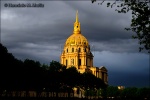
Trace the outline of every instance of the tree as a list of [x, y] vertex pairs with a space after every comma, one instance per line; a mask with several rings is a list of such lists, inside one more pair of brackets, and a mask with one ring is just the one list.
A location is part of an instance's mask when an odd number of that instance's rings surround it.
[[121, 93], [120, 94], [121, 98], [125, 98], [132, 99], [137, 98], [137, 92], [138, 88], [134, 87], [128, 87], [124, 89], [123, 89]]
[[144, 88], [146, 87], [142, 88], [139, 88], [137, 91], [137, 97], [141, 99], [145, 99], [144, 98], [150, 99], [150, 94], [149, 96], [150, 92], [150, 88]]
[[108, 86], [106, 90], [107, 92], [107, 97], [115, 97], [115, 99], [118, 95], [119, 97], [119, 92], [118, 87], [110, 86]]
[[44, 70], [48, 70], [49, 66], [45, 64], [42, 64], [41, 66]]
[[[111, 8], [115, 6], [117, 6], [116, 12], [117, 10], [119, 14], [120, 13], [126, 13], [130, 11], [132, 11], [132, 18], [131, 23], [129, 28], [125, 28], [127, 31], [130, 30], [134, 32], [135, 33], [137, 33], [131, 37], [134, 39], [138, 39], [140, 45], [139, 49], [139, 53], [140, 52], [144, 49], [148, 51], [149, 54], [150, 52], [150, 9], [149, 5], [150, 7], [150, 2], [149, 0], [119, 0], [119, 1], [121, 1], [121, 3], [117, 3], [118, 0], [114, 0], [116, 1], [113, 2], [113, 3], [108, 2], [107, 5], [107, 7], [111, 7]], [[93, 4], [96, 0], [91, 0]], [[98, 4], [104, 4], [102, 3], [106, 0], [104, 0], [100, 3]]]
[[72, 88], [72, 87], [79, 86], [80, 82], [80, 73], [77, 71], [76, 67], [72, 67], [74, 66], [70, 67], [64, 71], [64, 77], [63, 78], [65, 83]]
[[60, 71], [62, 67], [62, 66], [59, 62], [52, 60], [50, 63], [50, 65], [49, 70], [55, 72]]
[[23, 62], [22, 61], [15, 58], [12, 54], [8, 52], [7, 48], [0, 43], [0, 60], [1, 58], [0, 67], [0, 88], [2, 91], [6, 89], [6, 90], [10, 90], [15, 89], [15, 90], [19, 89], [19, 85], [18, 84], [22, 81], [18, 80], [18, 76], [22, 76], [20, 75], [22, 74], [20, 70], [23, 66]]
[[82, 77], [82, 83], [84, 88], [85, 86], [85, 89], [89, 89], [88, 88], [92, 89], [97, 88], [98, 89], [102, 88], [106, 88], [107, 87], [105, 83], [99, 78], [98, 78], [94, 75], [93, 74], [88, 72], [84, 72], [81, 77]]

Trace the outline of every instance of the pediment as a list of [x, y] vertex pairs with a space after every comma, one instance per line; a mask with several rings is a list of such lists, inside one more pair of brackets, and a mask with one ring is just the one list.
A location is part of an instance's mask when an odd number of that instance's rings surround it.
[[107, 70], [103, 65], [102, 67], [101, 65], [100, 70], [107, 71]]

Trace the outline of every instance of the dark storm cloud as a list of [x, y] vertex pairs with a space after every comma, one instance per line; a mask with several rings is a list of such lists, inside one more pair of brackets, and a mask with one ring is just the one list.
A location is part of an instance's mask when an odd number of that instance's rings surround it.
[[113, 53], [106, 51], [102, 51], [104, 52], [97, 52], [93, 53], [95, 57], [94, 58], [94, 63], [97, 67], [104, 66], [108, 69], [108, 78], [110, 85], [121, 85], [121, 84], [125, 86], [130, 86], [140, 87], [149, 86], [150, 82], [149, 81], [150, 76], [149, 75], [149, 55], [142, 53], [144, 54], [134, 53]]
[[108, 51], [121, 53], [126, 52], [134, 52], [132, 53], [140, 52], [138, 50], [138, 46], [139, 46], [137, 41], [132, 39], [114, 39], [106, 41], [100, 42], [102, 41], [98, 42], [90, 42], [91, 46], [91, 50], [94, 52], [95, 51], [100, 51], [98, 52], [104, 51]]
[[131, 20], [131, 16], [130, 13], [125, 14], [127, 15], [121, 14], [117, 14], [119, 13], [115, 12], [115, 9], [110, 9], [105, 6], [105, 4], [101, 6], [96, 4], [96, 5], [87, 3], [88, 7], [85, 5], [84, 4], [87, 2], [81, 2], [83, 5], [81, 6], [75, 3], [71, 2], [65, 2], [69, 5], [74, 8], [82, 8], [79, 11], [79, 21], [80, 19], [83, 34], [88, 37], [94, 41], [95, 39], [95, 41], [99, 40], [100, 41], [104, 40], [106, 41], [110, 39], [119, 38], [123, 39], [126, 38], [130, 38], [131, 35], [129, 34], [132, 34], [124, 30], [124, 28], [129, 26], [130, 25], [129, 21]]
[[9, 50], [13, 52], [14, 52], [15, 55], [22, 60], [26, 59], [27, 58], [28, 58], [39, 61], [43, 63], [49, 64], [49, 62], [51, 62], [53, 60], [59, 61], [59, 56], [57, 55], [60, 55], [60, 48], [56, 47], [58, 46], [52, 45], [47, 45], [43, 44], [39, 45], [31, 43], [25, 43], [27, 44], [23, 44], [20, 48], [18, 45], [18, 48], [13, 48]]
[[119, 85], [121, 84], [126, 87], [149, 87], [150, 82], [149, 81], [149, 74], [134, 73], [126, 72], [127, 73], [123, 72], [110, 72], [109, 75], [109, 81], [110, 85], [120, 86]]
[[115, 7], [114, 9], [110, 9], [106, 8], [106, 3], [103, 3], [105, 4], [101, 6], [96, 4], [89, 4], [88, 7], [84, 7], [85, 2], [81, 2], [82, 6], [80, 6], [77, 4], [73, 2], [66, 2], [69, 6], [75, 8], [73, 9], [79, 8], [79, 19], [81, 23], [81, 31], [84, 36], [88, 39], [90, 44], [94, 44], [95, 45], [95, 49], [94, 50], [99, 51], [103, 51], [122, 52], [133, 52], [137, 51], [138, 53], [138, 46], [140, 46], [136, 44], [139, 43], [135, 40], [132, 40], [131, 36], [134, 34], [130, 31], [130, 32], [124, 30], [125, 27], [129, 27], [131, 18], [131, 16], [130, 12], [125, 15], [123, 14], [119, 14], [116, 12], [115, 11]]
[[[72, 33], [73, 29], [73, 23], [75, 19], [75, 10], [79, 10], [79, 19], [81, 23], [82, 33], [87, 37], [89, 41], [96, 42], [100, 42], [112, 40], [111, 42], [116, 39], [119, 39], [130, 38], [128, 33], [122, 29], [125, 27], [120, 27], [126, 20], [124, 16], [123, 15], [118, 17], [118, 16], [114, 10], [112, 15], [112, 12], [107, 10], [108, 9], [101, 9], [101, 7], [93, 4], [90, 3], [92, 2], [80, 2], [79, 6], [78, 3], [64, 1], [66, 2], [42, 2], [45, 3], [46, 8], [40, 9], [38, 10], [30, 8], [19, 10], [21, 9], [15, 9], [17, 10], [11, 9], [11, 11], [13, 11], [8, 13], [11, 15], [13, 19], [18, 19], [13, 22], [12, 21], [8, 22], [7, 23], [2, 25], [3, 30], [2, 34], [4, 30], [6, 32], [10, 30], [9, 34], [12, 40], [12, 36], [13, 34], [13, 38], [16, 42], [18, 41], [35, 43], [43, 42], [47, 41], [46, 42], [51, 44], [55, 43], [59, 44], [63, 41]], [[74, 14], [70, 11], [64, 10], [70, 7], [72, 7], [72, 9], [75, 9]], [[7, 10], [9, 11], [10, 9], [4, 9], [4, 14], [6, 13], [5, 17], [8, 14]], [[109, 16], [113, 17], [113, 20], [109, 18], [111, 17]], [[57, 5], [58, 7], [57, 8], [53, 5]], [[66, 8], [62, 7], [59, 6], [66, 6]], [[5, 21], [2, 20], [2, 23], [5, 23]], [[56, 40], [61, 40], [59, 41], [54, 41]], [[89, 5], [88, 9], [87, 5]], [[94, 10], [95, 12], [92, 11]], [[70, 16], [65, 16], [68, 15]]]
[[[1, 41], [13, 55], [19, 59], [23, 59], [27, 58], [37, 60], [41, 62], [41, 63], [45, 63], [49, 64], [50, 60], [55, 60], [59, 61], [61, 52], [64, 44], [67, 38], [72, 34], [73, 30], [73, 26], [75, 19], [76, 9], [79, 13], [79, 20], [81, 24], [81, 31], [83, 35], [87, 38], [91, 47], [92, 53], [95, 54], [94, 61], [94, 66], [100, 66], [104, 65], [108, 69], [109, 73], [109, 81], [114, 85], [122, 85], [120, 79], [125, 80], [125, 85], [133, 85], [128, 78], [127, 73], [130, 75], [133, 74], [132, 77], [136, 80], [136, 75], [140, 75], [145, 78], [141, 78], [142, 83], [138, 85], [147, 84], [147, 80], [145, 79], [149, 76], [147, 75], [148, 61], [148, 55], [144, 53], [138, 53], [138, 44], [137, 40], [131, 39], [132, 32], [128, 32], [124, 30], [125, 27], [129, 27], [130, 25], [131, 16], [130, 12], [126, 14], [119, 14], [115, 12], [115, 8], [111, 9], [106, 7], [106, 3], [101, 6], [96, 3], [92, 4], [91, 1], [57, 1], [31, 1], [33, 2], [25, 1], [2, 1], [1, 6]], [[44, 4], [44, 8], [8, 8], [4, 7], [4, 3], [40, 3]], [[141, 70], [146, 72], [146, 74], [142, 73]], [[118, 75], [122, 72], [122, 76]]]

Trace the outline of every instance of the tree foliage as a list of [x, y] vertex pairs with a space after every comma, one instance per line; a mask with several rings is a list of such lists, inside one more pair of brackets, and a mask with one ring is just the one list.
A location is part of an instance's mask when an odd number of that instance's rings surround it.
[[[52, 91], [52, 92], [69, 89], [70, 91], [73, 87], [77, 86], [80, 87], [84, 87], [89, 84], [91, 88], [94, 88], [95, 84], [98, 88], [102, 88], [104, 83], [104, 82], [94, 76], [84, 75], [86, 74], [83, 75], [77, 71], [78, 70], [74, 67], [66, 68], [67, 67], [61, 64], [57, 61], [52, 61], [51, 60], [50, 65], [43, 64], [43, 66], [39, 61], [35, 61], [30, 59], [26, 59], [23, 61], [16, 59], [12, 54], [8, 52], [7, 48], [0, 44], [0, 55], [1, 60], [0, 65], [0, 92], [5, 91], [3, 90], [12, 91], [22, 91], [20, 90], [27, 91], [32, 90], [39, 91], [43, 91], [43, 89], [46, 91]], [[95, 81], [90, 81], [91, 79], [91, 78]], [[86, 83], [83, 82], [87, 81], [86, 82]], [[86, 77], [81, 77], [84, 76]]]
[[[108, 86], [107, 90], [106, 88], [107, 93], [107, 97], [117, 97], [119, 94], [118, 88], [113, 86]], [[113, 92], [112, 93], [112, 91], [113, 91]]]
[[86, 89], [91, 88], [98, 88], [96, 89], [102, 88], [106, 88], [107, 86], [107, 85], [103, 83], [103, 81], [99, 78], [95, 77], [92, 73], [88, 72], [84, 72], [82, 75], [82, 80], [83, 84], [82, 82], [84, 88], [85, 87]]
[[[119, 13], [126, 13], [130, 11], [132, 11], [132, 16], [131, 23], [129, 28], [125, 28], [127, 31], [130, 30], [134, 32], [135, 33], [137, 34], [133, 35], [132, 36], [133, 39], [138, 39], [138, 41], [140, 45], [139, 50], [140, 52], [144, 49], [148, 51], [149, 54], [150, 52], [150, 1], [148, 0], [116, 0], [112, 3], [111, 1], [111, 3], [109, 2], [107, 3], [107, 7], [111, 7], [111, 8], [115, 6], [117, 6], [116, 12], [117, 11]], [[103, 0], [101, 3], [98, 4], [103, 4], [104, 1], [107, 1], [105, 0]], [[93, 4], [96, 0], [91, 0]], [[121, 2], [118, 2], [119, 1]]]
[[106, 89], [106, 94], [108, 98], [112, 98], [113, 96], [114, 99], [119, 98], [119, 100], [135, 100], [133, 99], [137, 100], [135, 99], [141, 100], [145, 99], [149, 100], [150, 98], [149, 93], [150, 95], [150, 88], [146, 87], [148, 88], [145, 87], [141, 88], [133, 87], [129, 87], [122, 89], [118, 89], [118, 87], [114, 86], [108, 86]]

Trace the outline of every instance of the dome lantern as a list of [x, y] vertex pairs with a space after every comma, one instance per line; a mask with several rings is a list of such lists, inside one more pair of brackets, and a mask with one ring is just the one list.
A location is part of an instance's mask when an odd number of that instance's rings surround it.
[[80, 22], [78, 20], [78, 10], [76, 13], [76, 20], [74, 24], [74, 28], [73, 33], [76, 34], [81, 34], [80, 26]]

